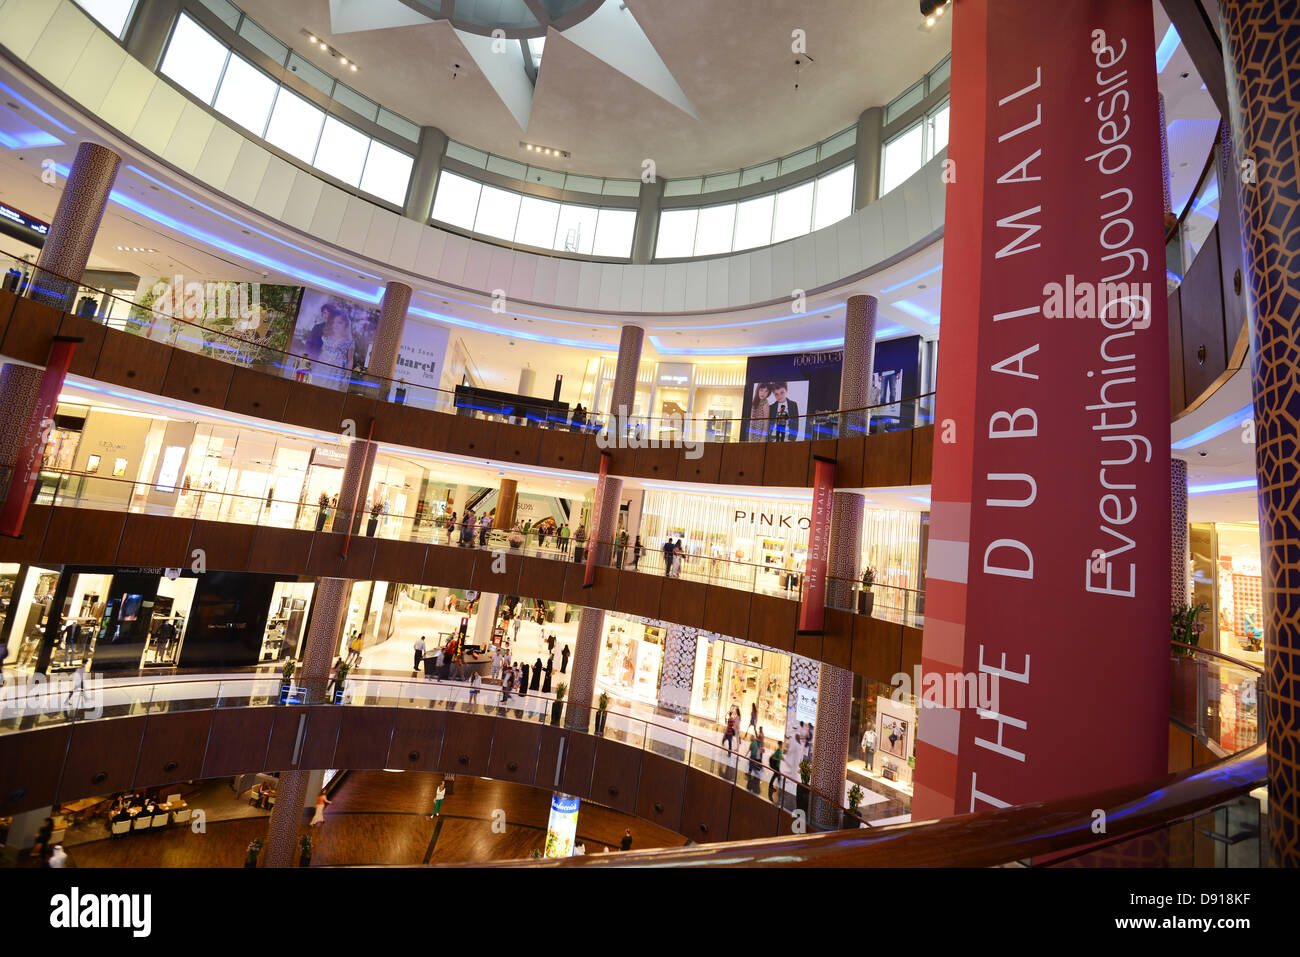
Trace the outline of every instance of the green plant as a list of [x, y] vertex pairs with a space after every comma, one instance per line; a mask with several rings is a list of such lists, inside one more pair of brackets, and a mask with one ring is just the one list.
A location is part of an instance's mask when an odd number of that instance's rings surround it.
[[805, 786], [809, 785], [810, 781], [812, 767], [809, 759], [805, 758], [800, 761], [798, 768], [799, 774], [802, 782]]
[[372, 518], [377, 518], [382, 514], [384, 506], [382, 501], [376, 501], [371, 505], [370, 514]]
[[341, 663], [337, 671], [336, 680], [340, 685], [345, 680], [350, 670], [350, 666], [346, 663]]
[[848, 793], [848, 809], [850, 813], [856, 815], [858, 811], [863, 794], [863, 790], [859, 784], [855, 783]]
[[264, 844], [263, 839], [256, 838], [248, 844], [246, 851], [246, 864], [254, 865]]
[[299, 842], [301, 851], [306, 854], [310, 854], [312, 850], [312, 842], [310, 836], [304, 834], [300, 838]]
[[284, 663], [282, 667], [282, 680], [287, 682], [291, 680], [295, 671], [297, 662], [293, 659], [289, 658]]
[[[1198, 619], [1207, 606], [1203, 603], [1198, 603], [1194, 606], [1176, 604], [1171, 607], [1171, 643], [1178, 643], [1196, 646], [1206, 625]], [[1196, 652], [1191, 648], [1185, 648], [1175, 644], [1171, 644], [1171, 654], [1178, 656], [1191, 656]]]
[[862, 583], [863, 587], [871, 587], [875, 581], [875, 573], [874, 569], [867, 567], [862, 574]]
[[542, 850], [534, 848], [531, 852], [530, 857], [533, 858], [542, 858]]
[[602, 692], [598, 699], [598, 710], [603, 711], [607, 710], [610, 702], [610, 699], [607, 693]]
[[563, 701], [567, 692], [567, 684], [562, 682], [557, 685], [556, 692], [556, 701], [559, 702]]

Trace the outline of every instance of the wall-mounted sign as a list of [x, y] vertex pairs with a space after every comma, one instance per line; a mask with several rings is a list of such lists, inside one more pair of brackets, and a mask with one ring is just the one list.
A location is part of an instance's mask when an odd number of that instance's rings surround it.
[[0, 204], [0, 233], [37, 247], [42, 248], [50, 227], [49, 224], [4, 204]]
[[692, 366], [686, 363], [668, 363], [660, 362], [657, 367], [656, 378], [658, 386], [671, 387], [685, 387], [691, 382]]

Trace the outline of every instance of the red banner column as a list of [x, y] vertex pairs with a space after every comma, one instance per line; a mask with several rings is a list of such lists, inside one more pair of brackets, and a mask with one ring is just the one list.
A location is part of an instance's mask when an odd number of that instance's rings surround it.
[[[940, 349], [923, 672], [943, 676], [949, 693], [926, 701], [919, 717], [913, 818], [917, 820], [1077, 794], [1162, 775], [1167, 765], [1169, 665], [1165, 638], [1169, 609], [1168, 356], [1160, 147], [1152, 11], [1129, 0], [1082, 0], [1060, 5], [1024, 0], [957, 0], [954, 11], [943, 296], [944, 348]], [[1106, 707], [1097, 707], [1096, 684], [1079, 680], [1080, 671], [1120, 660], [1124, 667], [1105, 669]], [[961, 694], [971, 681], [984, 683], [976, 702]]]
[[1264, 618], [1264, 704], [1269, 773], [1268, 828], [1274, 866], [1300, 867], [1300, 601], [1295, 544], [1300, 538], [1300, 446], [1297, 442], [1297, 423], [1300, 419], [1300, 317], [1295, 306], [1300, 299], [1300, 158], [1296, 133], [1300, 120], [1295, 57], [1300, 44], [1300, 16], [1295, 3], [1272, 0], [1221, 0], [1226, 66], [1245, 259], [1254, 402]]

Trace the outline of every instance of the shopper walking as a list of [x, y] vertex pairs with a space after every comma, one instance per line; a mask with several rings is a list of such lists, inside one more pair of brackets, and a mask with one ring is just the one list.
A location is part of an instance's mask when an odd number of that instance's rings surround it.
[[868, 773], [872, 772], [874, 761], [874, 754], [877, 744], [877, 736], [873, 725], [869, 725], [862, 738], [861, 745], [863, 752], [863, 757], [865, 766]]
[[560, 552], [563, 556], [568, 554], [569, 540], [570, 534], [568, 525], [566, 524], [560, 528], [558, 540]]
[[730, 755], [737, 730], [737, 720], [733, 708], [728, 713], [725, 726], [725, 730], [722, 742]]
[[544, 681], [541, 690], [543, 694], [547, 694], [551, 693], [551, 685], [553, 669], [554, 654], [548, 656], [544, 671]]
[[542, 661], [539, 656], [534, 663], [529, 688], [532, 691], [540, 691], [540, 686], [541, 682], [543, 665]]
[[751, 715], [746, 730], [752, 730], [757, 731], [757, 719], [758, 713], [757, 702], [751, 702]]
[[633, 570], [637, 570], [640, 558], [643, 550], [643, 546], [639, 535], [636, 536], [632, 554], [632, 564]]
[[328, 799], [323, 789], [316, 800], [314, 814], [310, 824], [312, 827], [324, 825], [325, 821], [325, 806], [332, 802]]
[[491, 520], [489, 514], [485, 512], [479, 520], [479, 547], [485, 547], [487, 543], [489, 533], [491, 526]]
[[561, 673], [563, 674], [567, 673], [567, 665], [571, 654], [569, 646], [566, 644], [563, 648], [561, 655]]
[[629, 851], [632, 847], [633, 840], [630, 829], [630, 827], [625, 829], [625, 833], [621, 841], [621, 851]]
[[674, 549], [672, 539], [666, 539], [661, 549], [664, 566], [664, 577], [672, 577]]
[[747, 790], [755, 794], [759, 793], [759, 782], [761, 778], [762, 764], [762, 746], [759, 738], [755, 737], [750, 743], [749, 750]]
[[[769, 759], [768, 763], [773, 772], [769, 781], [768, 792], [768, 796], [769, 800], [774, 800], [773, 795], [777, 788], [777, 783], [780, 773], [784, 754], [783, 747], [783, 743], [778, 743]], [[781, 789], [782, 795], [784, 792], [784, 787], [782, 784]]]
[[470, 677], [469, 682], [469, 701], [470, 711], [476, 705], [481, 685], [481, 679], [476, 670]]
[[420, 636], [414, 644], [414, 654], [413, 669], [417, 674], [420, 669], [426, 649], [426, 642], [424, 636]]
[[440, 781], [436, 792], [433, 812], [430, 816], [430, 819], [434, 819], [439, 815], [441, 807], [446, 796], [446, 791], [445, 782]]
[[574, 536], [574, 559], [576, 563], [581, 563], [585, 561], [585, 550], [587, 535], [585, 525], [580, 524]]
[[529, 673], [530, 667], [526, 662], [519, 665], [519, 679], [518, 690], [521, 696], [527, 696], [530, 675]]
[[628, 536], [626, 530], [622, 530], [617, 537], [614, 550], [614, 559], [613, 564], [615, 568], [622, 568], [628, 540]]

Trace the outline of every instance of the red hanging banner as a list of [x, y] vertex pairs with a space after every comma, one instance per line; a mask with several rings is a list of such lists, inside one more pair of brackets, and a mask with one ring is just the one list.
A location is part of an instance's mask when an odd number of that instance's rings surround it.
[[76, 344], [82, 340], [78, 337], [56, 336], [51, 345], [47, 363], [41, 378], [37, 399], [32, 411], [16, 461], [12, 470], [4, 503], [0, 511], [0, 536], [19, 537], [31, 497], [39, 476], [45, 446], [54, 422], [55, 411]]
[[799, 616], [798, 634], [821, 634], [823, 629], [827, 572], [836, 462], [814, 456], [814, 485], [807, 557]]
[[1084, 793], [1164, 774], [1167, 760], [1170, 506], [1167, 303], [1154, 37], [1150, 5], [1124, 0], [1080, 0], [1049, 5], [1036, 0], [958, 0], [954, 5], [949, 154], [941, 174], [947, 184], [942, 305], [944, 342], [939, 361], [925, 623], [913, 817], [917, 820]]
[[594, 586], [595, 566], [595, 557], [597, 549], [597, 536], [608, 535], [611, 542], [614, 536], [606, 529], [598, 527], [603, 509], [602, 495], [609, 469], [610, 453], [602, 451], [600, 462], [596, 495], [593, 504], [592, 530], [584, 544], [587, 549], [585, 560], [583, 588]]

